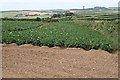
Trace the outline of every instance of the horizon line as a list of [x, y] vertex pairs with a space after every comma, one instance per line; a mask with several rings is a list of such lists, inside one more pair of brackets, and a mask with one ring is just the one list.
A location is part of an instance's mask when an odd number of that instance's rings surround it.
[[[4, 10], [0, 10], [1, 11], [30, 11], [35, 10], [40, 11], [44, 10], [42, 11], [47, 10], [58, 10], [56, 9], [60, 10], [64, 10], [77, 9], [84, 9], [82, 8], [53, 8], [49, 9], [10, 9], [6, 10], [8, 9]], [[92, 7], [87, 7], [86, 9], [98, 7], [103, 7], [107, 8], [116, 7], [118, 8], [118, 6], [111, 6], [107, 7], [103, 6], [96, 6]]]

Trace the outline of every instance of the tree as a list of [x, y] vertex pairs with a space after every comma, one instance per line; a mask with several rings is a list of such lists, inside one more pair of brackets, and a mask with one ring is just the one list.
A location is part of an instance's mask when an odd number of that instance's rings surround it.
[[61, 16], [61, 14], [53, 14], [52, 18], [60, 18]]
[[66, 11], [65, 16], [71, 16], [75, 14], [71, 12], [67, 12]]
[[37, 21], [41, 21], [41, 18], [37, 17], [36, 20]]

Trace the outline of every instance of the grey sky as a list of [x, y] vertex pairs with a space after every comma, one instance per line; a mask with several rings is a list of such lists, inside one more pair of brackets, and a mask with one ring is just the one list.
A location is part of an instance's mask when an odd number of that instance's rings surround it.
[[117, 7], [118, 5], [119, 0], [0, 0], [0, 5], [1, 9], [0, 10], [37, 10], [52, 9], [66, 9], [76, 8], [78, 9], [83, 7], [81, 6], [85, 6], [86, 8], [91, 7], [98, 6], [113, 7]]

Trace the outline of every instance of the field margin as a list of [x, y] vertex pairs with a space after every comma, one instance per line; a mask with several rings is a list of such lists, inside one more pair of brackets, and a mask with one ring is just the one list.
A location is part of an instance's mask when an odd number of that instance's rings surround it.
[[[2, 46], [0, 46], [0, 79], [2, 79]], [[2, 20], [0, 19], [0, 42], [2, 42]], [[2, 14], [0, 14], [0, 18], [2, 17]]]

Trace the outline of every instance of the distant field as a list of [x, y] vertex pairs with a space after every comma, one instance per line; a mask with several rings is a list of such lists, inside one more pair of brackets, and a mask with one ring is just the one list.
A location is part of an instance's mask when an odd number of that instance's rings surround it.
[[[25, 11], [19, 11], [11, 12], [7, 11], [9, 12], [0, 12], [0, 15], [2, 15], [1, 18], [21, 18], [19, 19], [23, 18], [21, 19], [25, 18], [29, 19], [33, 19], [37, 17], [46, 18], [47, 17], [51, 17], [51, 15], [52, 13], [47, 12], [45, 13], [41, 12], [43, 13], [39, 12]], [[19, 14], [28, 14], [32, 15], [37, 14], [42, 14], [39, 16], [27, 16], [15, 17], [15, 16]]]
[[118, 19], [118, 14], [114, 14], [116, 13], [112, 14], [90, 14], [82, 15], [84, 14], [80, 15], [77, 14], [75, 18], [72, 19], [77, 19], [90, 20], [114, 20]]
[[29, 12], [24, 11], [26, 12], [19, 11], [21, 12], [17, 11], [19, 12], [0, 12], [0, 14], [2, 14], [3, 19], [5, 17], [12, 18], [18, 14], [24, 14]]
[[95, 11], [91, 10], [80, 10], [75, 12], [77, 13], [75, 14], [84, 14], [88, 15], [93, 14], [117, 14], [118, 12], [118, 10], [107, 10], [97, 11], [93, 10]]
[[[2, 18], [6, 18], [4, 17], [11, 18], [26, 18], [30, 19], [28, 18], [32, 19], [38, 17], [42, 18], [51, 17], [53, 14], [58, 13], [59, 14], [60, 13], [64, 13], [67, 11], [59, 12], [55, 11], [57, 12], [52, 11], [54, 12], [50, 11], [52, 12], [46, 11], [46, 12], [32, 11], [3, 11], [5, 12], [0, 12], [0, 15], [2, 15]], [[99, 17], [97, 18], [102, 17], [100, 16], [98, 15], [102, 15], [103, 17], [107, 17], [108, 16], [103, 16], [104, 15], [113, 15], [118, 13], [118, 11], [116, 10], [108, 10], [100, 11], [86, 10], [82, 11], [84, 10], [78, 10], [74, 11], [75, 14], [79, 15], [81, 15], [77, 17], [82, 17], [83, 15], [87, 15], [85, 16], [89, 15], [87, 16], [92, 15], [91, 17], [95, 18], [96, 17], [98, 16]], [[14, 17], [19, 14], [42, 14], [39, 16], [27, 16], [29, 17], [24, 16], [20, 17]], [[89, 18], [88, 16], [87, 18]]]
[[44, 18], [51, 17], [51, 15], [42, 15], [40, 16], [32, 16], [26, 17], [28, 16], [24, 17], [15, 17], [13, 18], [22, 19], [36, 19], [37, 17]]

